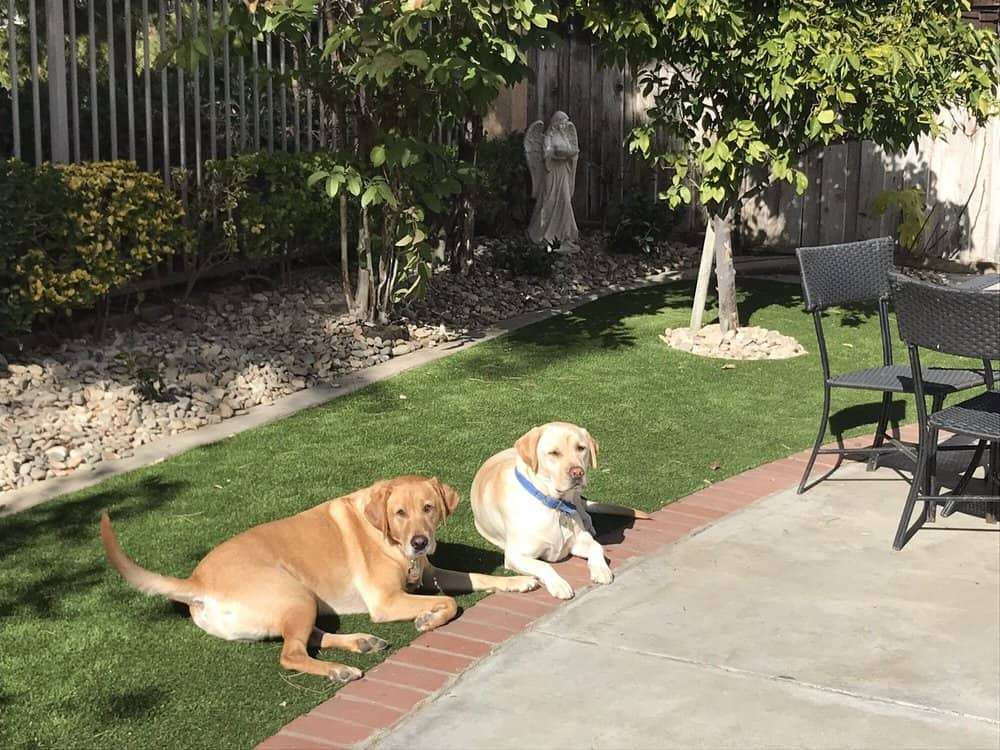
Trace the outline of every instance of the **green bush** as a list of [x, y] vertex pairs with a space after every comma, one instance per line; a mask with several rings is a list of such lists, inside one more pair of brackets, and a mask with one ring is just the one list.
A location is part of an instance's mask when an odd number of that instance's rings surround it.
[[228, 160], [210, 161], [205, 164], [202, 185], [193, 189], [190, 208], [199, 236], [197, 251], [203, 258], [210, 255], [215, 261], [238, 256], [251, 260], [282, 256], [286, 250], [325, 250], [336, 243], [339, 231], [339, 206], [336, 200], [306, 185], [309, 175], [331, 163], [332, 157], [323, 153], [297, 154], [261, 152], [243, 155]]
[[497, 241], [492, 246], [492, 252], [494, 263], [497, 267], [508, 270], [517, 275], [525, 275], [541, 277], [552, 276], [556, 255], [552, 248], [546, 245], [533, 243], [525, 237], [511, 237]]
[[611, 234], [608, 245], [608, 252], [623, 254], [650, 254], [659, 243], [667, 239], [670, 232], [677, 222], [677, 214], [665, 203], [645, 194], [632, 194], [623, 201], [620, 207], [618, 221]]
[[530, 216], [530, 197], [531, 183], [523, 149], [523, 132], [516, 131], [504, 137], [485, 141], [480, 146], [478, 155], [477, 172], [479, 183], [476, 216], [477, 234], [489, 237], [502, 237], [526, 229]]
[[183, 226], [182, 206], [157, 177], [139, 170], [136, 165], [125, 161], [67, 165], [44, 165], [36, 169], [14, 160], [0, 165], [0, 251], [0, 334], [9, 335], [30, 330], [34, 318], [94, 305], [97, 300], [139, 277], [164, 259], [185, 249], [190, 237]]

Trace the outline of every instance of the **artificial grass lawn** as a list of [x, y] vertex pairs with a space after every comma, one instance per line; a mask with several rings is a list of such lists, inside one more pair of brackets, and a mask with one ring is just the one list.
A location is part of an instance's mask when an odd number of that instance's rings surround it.
[[[437, 564], [467, 570], [494, 571], [503, 558], [475, 532], [466, 494], [478, 465], [534, 425], [559, 418], [588, 426], [601, 445], [601, 467], [592, 473], [589, 497], [652, 510], [710, 483], [809, 446], [813, 440], [821, 402], [820, 373], [812, 325], [794, 286], [746, 282], [741, 293], [743, 320], [798, 337], [810, 354], [779, 362], [736, 363], [736, 368], [668, 349], [656, 337], [666, 327], [687, 324], [692, 288], [686, 282], [617, 295], [397, 377], [321, 407], [121, 477], [0, 522], [0, 747], [247, 748], [331, 695], [337, 688], [319, 677], [286, 673], [278, 664], [279, 643], [227, 643], [202, 633], [175, 604], [133, 592], [106, 566], [98, 536], [98, 511], [109, 508], [124, 547], [140, 564], [159, 572], [184, 577], [214, 545], [253, 525], [291, 514], [379, 479], [408, 472], [437, 475], [463, 493], [463, 503], [441, 531]], [[827, 332], [835, 370], [880, 361], [877, 318], [866, 312], [831, 312]], [[365, 616], [343, 617], [340, 630], [372, 632], [399, 648], [416, 636], [412, 623], [371, 625]], [[335, 659], [367, 669], [383, 657], [335, 653]], [[866, 394], [838, 392], [834, 409], [866, 401]], [[875, 416], [872, 409], [848, 408], [848, 422]]]

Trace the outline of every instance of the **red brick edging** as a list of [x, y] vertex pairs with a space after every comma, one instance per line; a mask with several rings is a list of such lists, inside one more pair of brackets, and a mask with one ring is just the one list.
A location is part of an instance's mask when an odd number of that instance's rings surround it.
[[[325, 750], [351, 748], [396, 724], [405, 714], [449, 685], [456, 677], [501, 644], [562, 604], [541, 589], [525, 594], [498, 593], [487, 596], [450, 623], [420, 636], [367, 672], [363, 678], [345, 685], [331, 698], [284, 727], [280, 732], [258, 745], [256, 750]], [[614, 545], [602, 540], [613, 567], [632, 559], [645, 557], [761, 499], [798, 483], [810, 454], [808, 450], [725, 479], [670, 504], [652, 514], [653, 520], [636, 522], [633, 528], [624, 530], [624, 540]], [[573, 558], [555, 565], [558, 571], [579, 593], [592, 586], [584, 560]], [[820, 455], [814, 468], [813, 480], [835, 465], [836, 456]], [[870, 445], [871, 435], [844, 441], [849, 448]], [[914, 439], [915, 430], [904, 427], [903, 437]]]

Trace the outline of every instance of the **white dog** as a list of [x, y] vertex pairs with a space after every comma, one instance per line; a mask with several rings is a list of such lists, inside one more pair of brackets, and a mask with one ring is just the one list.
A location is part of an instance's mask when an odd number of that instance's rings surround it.
[[549, 564], [571, 555], [586, 558], [591, 578], [595, 583], [608, 584], [614, 579], [601, 546], [594, 538], [595, 531], [589, 512], [645, 518], [650, 516], [632, 509], [588, 502], [580, 495], [586, 484], [586, 468], [597, 466], [598, 446], [587, 430], [573, 424], [558, 422], [536, 427], [518, 439], [514, 448], [502, 451], [485, 462], [472, 482], [471, 499], [477, 529], [483, 537], [505, 551], [505, 567], [538, 578], [553, 597], [570, 599], [574, 590]]

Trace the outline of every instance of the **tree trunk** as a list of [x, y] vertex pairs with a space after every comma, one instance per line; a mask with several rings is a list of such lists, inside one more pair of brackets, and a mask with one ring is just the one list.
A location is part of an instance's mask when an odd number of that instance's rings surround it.
[[348, 215], [347, 200], [345, 192], [341, 190], [340, 201], [340, 252], [343, 290], [349, 315], [353, 318], [356, 314], [354, 298], [352, 291], [349, 269], [348, 234]]
[[719, 300], [719, 323], [723, 333], [737, 330], [739, 326], [739, 318], [736, 298], [735, 275], [732, 252], [732, 234], [735, 210], [730, 204], [724, 210], [724, 215], [712, 217], [716, 266], [717, 285]]
[[[363, 297], [366, 303], [359, 311], [370, 322], [374, 322], [376, 303], [376, 293], [377, 283], [373, 261], [368, 208], [362, 208], [362, 225], [360, 230], [362, 234], [362, 245], [365, 257], [366, 268], [365, 287]], [[359, 273], [359, 298], [361, 298], [361, 277]]]
[[704, 240], [691, 317], [690, 327], [693, 334], [702, 328], [709, 283], [711, 276], [715, 251], [715, 237], [713, 221], [709, 220]]
[[[450, 267], [453, 272], [464, 273], [468, 268], [472, 260], [475, 229], [475, 209], [478, 199], [478, 180], [474, 180], [471, 184], [464, 187], [458, 201], [458, 217], [453, 229], [456, 235], [451, 250]], [[479, 114], [473, 114], [466, 120], [462, 129], [458, 151], [459, 159], [475, 166], [483, 132], [483, 119]]]

